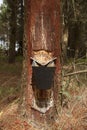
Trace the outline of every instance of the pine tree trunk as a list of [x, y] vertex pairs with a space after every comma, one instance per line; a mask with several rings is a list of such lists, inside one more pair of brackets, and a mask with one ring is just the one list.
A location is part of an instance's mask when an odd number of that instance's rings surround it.
[[15, 50], [16, 36], [16, 28], [17, 30], [16, 22], [17, 18], [16, 20], [17, 16], [16, 12], [17, 6], [17, 1], [15, 0], [14, 2], [10, 1], [8, 1], [9, 11], [10, 9], [9, 23], [9, 28], [10, 26], [9, 33], [9, 38], [10, 42], [9, 49], [9, 63], [14, 63], [15, 61]]
[[[48, 126], [52, 125], [55, 121], [58, 115], [57, 114], [59, 106], [59, 94], [60, 86], [61, 68], [60, 57], [61, 53], [60, 44], [60, 37], [61, 33], [60, 28], [60, 1], [58, 0], [47, 0], [49, 1], [43, 0], [39, 1], [35, 0], [25, 0], [25, 23], [24, 42], [24, 62], [22, 82], [22, 89], [23, 93], [22, 98], [23, 96], [22, 104], [20, 105], [21, 109], [21, 112], [23, 116], [27, 117], [28, 120], [34, 122], [38, 124], [37, 127], [41, 127], [48, 125]], [[50, 81], [50, 86], [43, 86], [43, 84], [47, 85], [48, 84], [44, 83], [46, 80], [44, 76], [43, 80], [41, 79], [43, 83], [42, 85], [40, 81], [39, 82], [37, 78], [37, 77], [42, 78], [38, 76], [38, 70], [40, 71], [47, 70], [48, 73], [49, 67], [50, 69], [48, 79], [49, 79], [51, 71], [53, 70], [54, 71], [55, 69], [55, 73], [53, 73], [53, 77]], [[34, 69], [36, 69], [37, 70], [36, 77], [34, 74]], [[36, 83], [40, 82], [40, 84]], [[42, 72], [45, 73], [46, 73], [46, 72]]]
[[23, 42], [24, 28], [24, 9], [23, 0], [19, 0], [19, 4], [18, 9], [20, 17], [18, 18], [19, 22], [20, 26], [19, 24], [18, 30], [18, 34], [19, 48], [18, 53], [21, 55], [23, 55]]

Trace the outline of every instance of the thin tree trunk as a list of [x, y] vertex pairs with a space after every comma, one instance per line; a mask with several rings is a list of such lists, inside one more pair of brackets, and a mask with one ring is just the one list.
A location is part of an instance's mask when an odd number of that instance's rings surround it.
[[19, 16], [20, 14], [19, 22], [20, 26], [18, 31], [19, 35], [18, 33], [19, 39], [18, 37], [19, 45], [19, 50], [18, 50], [20, 55], [23, 55], [23, 42], [24, 28], [24, 9], [23, 0], [19, 0], [19, 11], [20, 9], [19, 13], [20, 11]]
[[71, 73], [65, 74], [64, 77], [71, 76], [78, 74], [87, 73], [87, 70], [81, 70], [83, 71], [79, 71]]
[[10, 1], [8, 1], [8, 5], [10, 10], [9, 25], [10, 28], [9, 33], [9, 38], [10, 42], [9, 49], [9, 63], [14, 63], [15, 61], [15, 50], [16, 36], [16, 26], [17, 28], [16, 23], [16, 17], [17, 19], [16, 11], [17, 5], [17, 1], [15, 0], [14, 2]]

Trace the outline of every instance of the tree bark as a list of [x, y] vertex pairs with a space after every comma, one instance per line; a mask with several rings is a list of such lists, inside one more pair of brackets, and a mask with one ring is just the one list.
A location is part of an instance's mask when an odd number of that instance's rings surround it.
[[17, 8], [18, 12], [18, 18], [17, 16], [18, 21], [17, 32], [17, 37], [19, 45], [18, 53], [19, 55], [23, 55], [23, 42], [24, 28], [24, 9], [23, 0], [18, 0], [18, 10]]
[[17, 30], [16, 22], [17, 18], [16, 20], [17, 16], [17, 11], [16, 13], [17, 7], [17, 0], [13, 1], [15, 2], [9, 1], [7, 1], [8, 3], [10, 13], [9, 14], [9, 29], [10, 27], [9, 32], [9, 39], [10, 43], [9, 48], [9, 63], [14, 63], [15, 61], [15, 50], [16, 36], [16, 28]]
[[[24, 57], [23, 78], [22, 86], [23, 94], [23, 98], [22, 102], [20, 106], [21, 110], [21, 113], [27, 117], [27, 118], [33, 122], [35, 122], [38, 124], [37, 127], [42, 127], [48, 125], [48, 126], [52, 125], [55, 121], [58, 115], [57, 116], [59, 102], [59, 98], [60, 82], [61, 68], [60, 57], [61, 53], [60, 44], [60, 38], [61, 34], [60, 27], [60, 1], [58, 0], [47, 0], [49, 1], [43, 0], [39, 1], [35, 0], [25, 0], [25, 22], [24, 41]], [[33, 82], [33, 64], [34, 64], [36, 68], [40, 68], [40, 66], [36, 65], [38, 61], [40, 65], [41, 63], [41, 67], [44, 68], [43, 66], [47, 65], [46, 68], [47, 69], [52, 67], [56, 68], [55, 73], [53, 77], [54, 81], [53, 80], [49, 90], [44, 88], [43, 90], [38, 88], [36, 82]], [[35, 59], [35, 61], [30, 62], [32, 61], [30, 60]], [[44, 77], [43, 81], [46, 78]]]

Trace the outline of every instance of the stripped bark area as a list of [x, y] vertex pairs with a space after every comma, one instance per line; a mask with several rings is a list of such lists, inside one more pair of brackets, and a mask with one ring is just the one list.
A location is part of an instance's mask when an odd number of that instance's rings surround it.
[[[24, 103], [25, 110], [27, 114], [28, 119], [32, 119], [31, 120], [42, 124], [43, 122], [46, 123], [52, 124], [56, 118], [57, 112], [56, 113], [56, 108], [58, 105], [59, 96], [58, 91], [60, 88], [60, 74], [61, 70], [60, 57], [61, 53], [60, 44], [60, 34], [61, 36], [60, 27], [60, 1], [58, 0], [47, 0], [49, 1], [43, 0], [26, 0], [25, 3], [25, 53], [27, 58], [26, 59], [27, 75], [26, 77], [27, 81], [24, 94], [24, 99], [23, 103]], [[42, 90], [38, 89], [36, 85], [33, 80], [33, 67], [31, 66], [39, 67], [40, 63], [42, 67], [45, 66], [49, 68], [51, 67], [55, 67], [56, 68], [54, 76], [54, 80], [52, 84], [49, 89], [45, 90], [45, 89]]]

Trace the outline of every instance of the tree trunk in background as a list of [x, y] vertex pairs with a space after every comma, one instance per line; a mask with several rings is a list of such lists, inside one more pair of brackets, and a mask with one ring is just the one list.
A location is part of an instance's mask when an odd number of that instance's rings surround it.
[[82, 21], [78, 21], [74, 22], [76, 21], [71, 21], [68, 26], [69, 31], [68, 44], [68, 48], [67, 55], [68, 53], [68, 58], [77, 58], [75, 59], [80, 58], [85, 58], [86, 56], [86, 46], [87, 40], [86, 36], [87, 34], [87, 30], [86, 32], [87, 28], [86, 30], [87, 26], [86, 23], [80, 22]]
[[23, 42], [24, 28], [24, 9], [23, 0], [18, 0], [18, 19], [17, 17], [18, 21], [18, 24], [17, 37], [19, 45], [18, 54], [23, 55]]
[[80, 58], [84, 57], [85, 59], [86, 55], [87, 41], [87, 15], [86, 16], [87, 12], [87, 2], [83, 0], [76, 1], [74, 0], [62, 0], [62, 14], [63, 12], [65, 26], [69, 25], [68, 26], [68, 34], [69, 32], [68, 41], [68, 45], [67, 50], [68, 58]]
[[10, 27], [9, 32], [9, 38], [10, 42], [9, 49], [9, 63], [14, 63], [15, 61], [15, 50], [16, 36], [16, 31], [17, 25], [16, 27], [16, 22], [17, 18], [16, 20], [17, 16], [16, 12], [17, 8], [17, 0], [12, 1], [10, 0], [6, 1], [8, 2], [9, 10], [10, 11], [9, 18], [9, 29]]
[[[41, 128], [45, 127], [46, 130], [46, 125], [48, 126], [52, 126], [56, 119], [58, 115], [57, 114], [59, 107], [59, 96], [60, 84], [61, 70], [60, 57], [61, 53], [60, 44], [60, 38], [61, 34], [60, 27], [60, 1], [58, 0], [39, 0], [41, 1], [35, 0], [25, 0], [25, 23], [24, 42], [24, 60], [23, 65], [24, 63], [23, 72], [23, 83], [22, 81], [23, 99], [21, 106], [20, 104], [22, 114], [27, 120], [31, 122], [31, 120], [34, 124], [38, 123], [36, 127], [39, 129], [39, 127]], [[53, 75], [54, 79], [54, 83], [52, 79], [51, 83], [52, 82], [51, 86], [46, 86], [51, 88], [45, 89], [46, 85], [43, 89], [37, 87], [37, 82], [33, 82], [35, 79], [33, 79], [34, 67], [42, 69], [44, 69], [43, 65], [48, 64], [48, 65], [44, 68], [48, 70], [50, 68], [50, 72], [52, 68], [51, 67], [55, 68], [56, 66], [55, 74]], [[36, 76], [35, 78], [37, 79], [38, 76], [38, 72]], [[49, 74], [48, 78], [49, 80], [50, 74], [49, 73], [48, 76]], [[44, 76], [43, 80], [45, 79], [46, 80]], [[32, 60], [30, 59], [32, 56]], [[41, 65], [41, 68], [40, 67], [39, 65]], [[43, 83], [44, 84], [45, 80]]]
[[69, 35], [68, 40], [68, 45], [67, 54], [68, 58], [74, 58], [76, 55], [75, 51], [76, 51], [77, 46], [78, 48], [78, 43], [80, 46], [79, 39], [79, 35], [80, 33], [79, 28], [79, 24], [77, 22], [73, 22], [71, 20], [68, 26]]

